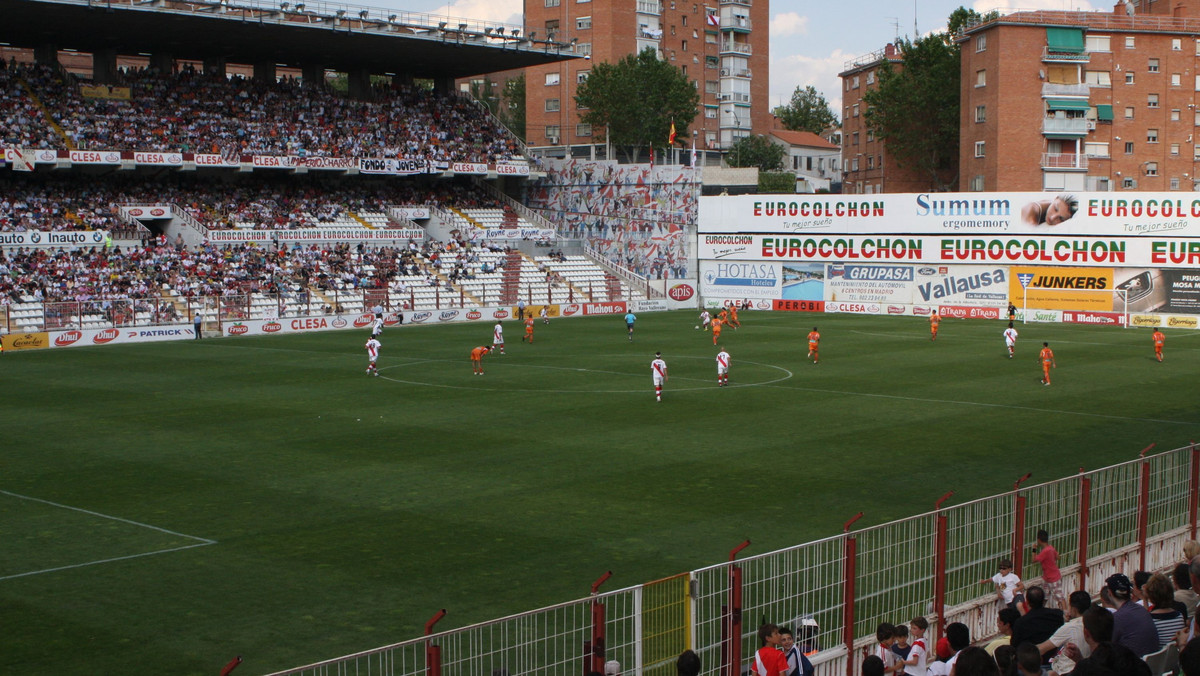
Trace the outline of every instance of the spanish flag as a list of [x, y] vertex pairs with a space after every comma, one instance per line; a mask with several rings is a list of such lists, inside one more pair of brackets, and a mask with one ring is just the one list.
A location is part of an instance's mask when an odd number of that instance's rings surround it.
[[673, 145], [676, 138], [676, 131], [674, 123], [672, 121], [669, 134], [668, 145]]

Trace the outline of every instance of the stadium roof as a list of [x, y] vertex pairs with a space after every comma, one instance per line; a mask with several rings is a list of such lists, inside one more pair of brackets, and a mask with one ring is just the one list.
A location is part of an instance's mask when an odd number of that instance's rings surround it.
[[200, 60], [218, 55], [231, 63], [315, 64], [342, 72], [364, 67], [372, 73], [408, 73], [421, 78], [460, 77], [545, 64], [576, 57], [572, 46], [537, 38], [519, 26], [310, 0], [275, 1], [259, 0], [0, 0], [0, 44], [30, 48], [52, 43], [56, 48], [90, 52], [110, 49], [124, 55], [166, 52], [177, 59]]

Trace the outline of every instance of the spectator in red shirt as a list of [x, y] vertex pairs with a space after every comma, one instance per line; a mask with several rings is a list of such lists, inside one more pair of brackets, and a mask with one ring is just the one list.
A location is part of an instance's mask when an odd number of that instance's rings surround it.
[[755, 653], [755, 663], [752, 669], [757, 676], [787, 676], [789, 669], [785, 654], [780, 650], [782, 638], [778, 625], [768, 623], [761, 625], [758, 633], [763, 646]]
[[1041, 565], [1042, 571], [1043, 586], [1047, 597], [1047, 607], [1062, 609], [1066, 607], [1066, 601], [1062, 593], [1061, 580], [1062, 576], [1057, 563], [1058, 554], [1054, 547], [1048, 543], [1048, 530], [1042, 529], [1037, 532], [1037, 541], [1033, 546], [1034, 560]]

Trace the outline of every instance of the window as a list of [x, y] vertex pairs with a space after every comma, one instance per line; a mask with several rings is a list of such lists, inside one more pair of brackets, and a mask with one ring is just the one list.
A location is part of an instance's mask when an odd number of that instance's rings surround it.
[[549, 20], [545, 22], [545, 28], [548, 33], [552, 32], [556, 32], [559, 30], [560, 24], [559, 20]]
[[576, 77], [577, 83], [581, 84], [587, 81], [590, 71], [588, 70], [584, 70], [582, 71], [578, 71]]
[[576, 136], [584, 137], [588, 137], [592, 136], [592, 125], [585, 123], [581, 123], [576, 125]]
[[851, 89], [858, 89], [860, 85], [860, 77], [856, 75], [851, 80]]
[[1178, 177], [1172, 177], [1170, 180], [1170, 190], [1179, 190], [1180, 185], [1180, 181]]
[[1125, 119], [1134, 119], [1134, 107], [1130, 106], [1125, 108], [1125, 116], [1124, 114]]
[[854, 117], [859, 117], [859, 103], [858, 105], [857, 103], [852, 106], [853, 116]]
[[982, 34], [977, 36], [975, 40], [975, 48], [977, 53], [985, 51], [987, 47], [986, 34]]
[[1147, 162], [1145, 165], [1145, 176], [1158, 176], [1158, 162]]
[[873, 142], [875, 139], [874, 135], [873, 130], [867, 129], [865, 138], [866, 142]]
[[866, 168], [869, 170], [875, 168], [875, 157], [870, 155], [866, 157], [867, 162], [866, 163]]
[[1159, 94], [1148, 94], [1147, 103], [1147, 108], [1158, 108], [1159, 104]]
[[1180, 121], [1181, 117], [1181, 109], [1172, 109], [1171, 114], [1171, 121]]
[[546, 128], [546, 136], [549, 141], [553, 143], [557, 143], [560, 136], [560, 127], [557, 125], [548, 125]]
[[1131, 36], [1125, 36], [1125, 49], [1135, 49], [1135, 37]]
[[556, 112], [560, 110], [560, 100], [556, 98], [550, 98], [545, 100], [545, 112]]
[[1111, 51], [1110, 44], [1110, 36], [1102, 35], [1089, 35], [1085, 37], [1085, 50], [1088, 52], [1107, 52]]
[[859, 158], [855, 157], [851, 163], [851, 171], [855, 171], [855, 172], [859, 170]]
[[1131, 178], [1125, 177], [1122, 181], [1122, 188], [1132, 188], [1136, 187], [1136, 181]]
[[977, 175], [972, 177], [970, 181], [970, 185], [969, 189], [972, 191], [984, 191], [984, 175]]
[[986, 85], [986, 70], [979, 70], [976, 74], [976, 87], [982, 87]]
[[859, 145], [859, 132], [853, 132], [852, 137], [852, 145], [856, 146]]
[[1148, 72], [1156, 73], [1159, 72], [1159, 58], [1150, 58], [1148, 61]]
[[681, 25], [685, 28], [688, 24], [687, 25], [688, 18], [686, 15], [682, 15], [681, 18]]
[[715, 119], [719, 116], [717, 114], [718, 112], [717, 108], [706, 107], [705, 111], [705, 115], [706, 119]]
[[684, 53], [688, 51], [688, 42], [686, 39], [681, 41], [681, 49]]
[[986, 122], [986, 105], [980, 105], [975, 107], [975, 123], [981, 123]]
[[545, 0], [545, 7], [556, 7], [560, 6], [560, 0]]
[[714, 56], [705, 56], [705, 67], [715, 69], [718, 65], [718, 57]]
[[1133, 72], [1126, 72], [1125, 77], [1125, 84], [1134, 84], [1135, 79]]
[[592, 18], [589, 16], [585, 16], [583, 17], [578, 17], [576, 20], [576, 30], [588, 30], [592, 28]]
[[1104, 142], [1087, 142], [1084, 146], [1085, 155], [1092, 157], [1109, 157], [1110, 155], [1109, 144]]
[[1098, 87], [1111, 87], [1111, 73], [1108, 71], [1086, 71], [1085, 76], [1085, 82], [1090, 85]]
[[1134, 142], [1125, 142], [1124, 151], [1126, 155], [1132, 155], [1134, 152]]
[[699, 31], [695, 29], [694, 29], [692, 33], [693, 40], [694, 39], [698, 39], [699, 37]]
[[550, 86], [556, 86], [560, 84], [560, 73], [555, 72], [551, 73], [547, 73], [545, 76], [545, 85]]
[[1147, 143], [1158, 143], [1158, 129], [1147, 129]]
[[719, 85], [718, 81], [705, 81], [705, 92], [709, 94], [715, 94], [719, 92]]
[[717, 34], [713, 32], [705, 31], [705, 42], [709, 44], [717, 44]]
[[1174, 51], [1182, 51], [1182, 40], [1178, 38], [1174, 38], [1176, 39], [1172, 39], [1172, 45], [1171, 49]]
[[1173, 73], [1171, 76], [1171, 86], [1177, 87], [1181, 85], [1181, 74], [1177, 73]]
[[974, 157], [979, 158], [985, 157], [985, 141], [977, 141], [974, 145]]
[[583, 56], [587, 56], [591, 55], [592, 51], [592, 47], [591, 43], [582, 43], [582, 42], [577, 45], [576, 49], [576, 53]]
[[1170, 155], [1174, 156], [1178, 156], [1180, 153], [1180, 144], [1176, 143], [1170, 144]]

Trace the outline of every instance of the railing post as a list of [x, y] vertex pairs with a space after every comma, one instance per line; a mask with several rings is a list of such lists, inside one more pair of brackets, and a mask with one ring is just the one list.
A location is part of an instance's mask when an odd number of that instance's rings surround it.
[[1026, 498], [1019, 493], [1020, 484], [1032, 477], [1030, 472], [1016, 480], [1013, 487], [1014, 495], [1014, 528], [1012, 557], [1015, 571], [1024, 578], [1023, 557], [1026, 507]]
[[[856, 584], [856, 569], [857, 539], [852, 536], [846, 536], [844, 543], [843, 567], [845, 580], [843, 586], [843, 640], [848, 657], [846, 667], [848, 676], [853, 676], [856, 660], [854, 656], [854, 631], [855, 619], [854, 604]], [[844, 524], [843, 532], [848, 533], [851, 525], [862, 517], [864, 513], [860, 512]]]
[[954, 491], [949, 491], [935, 502], [935, 531], [934, 590], [933, 604], [939, 630], [943, 630], [945, 626], [945, 612], [946, 578], [948, 539], [948, 528], [946, 516], [940, 512], [941, 505], [954, 494]]
[[1139, 453], [1139, 458], [1141, 458], [1138, 517], [1139, 570], [1146, 570], [1146, 554], [1148, 531], [1149, 509], [1150, 475], [1149, 461], [1145, 459], [1145, 454], [1157, 445], [1152, 443]]
[[[740, 566], [731, 565], [729, 572], [729, 603], [725, 615], [729, 622], [723, 622], [723, 635], [724, 676], [740, 676], [741, 672], [742, 611], [743, 595], [743, 590], [742, 586], [743, 572]], [[745, 540], [730, 552], [729, 561], [733, 562], [740, 551], [750, 545], [750, 540]]]
[[1090, 520], [1090, 501], [1091, 479], [1080, 467], [1080, 520], [1078, 530], [1079, 535], [1078, 552], [1078, 564], [1080, 568], [1078, 588], [1083, 589], [1086, 585], [1086, 580], [1088, 573], [1088, 552]]
[[[430, 641], [427, 641], [425, 650], [426, 656], [426, 676], [441, 676], [441, 646], [434, 644]], [[425, 636], [431, 635], [433, 630], [433, 626], [444, 617], [446, 613], [446, 609], [441, 609], [425, 624]]]
[[605, 604], [601, 603], [597, 598], [600, 586], [611, 577], [613, 571], [607, 571], [594, 582], [591, 588], [592, 600], [591, 604], [592, 638], [584, 643], [584, 659], [583, 672], [584, 676], [592, 672], [604, 673], [604, 666], [606, 659], [606, 636], [605, 629], [606, 613]]
[[1189, 511], [1190, 539], [1195, 540], [1197, 536], [1198, 505], [1200, 507], [1200, 449], [1193, 440], [1191, 447], [1191, 488], [1189, 502]]

